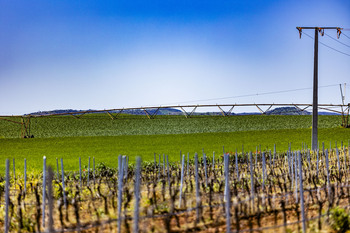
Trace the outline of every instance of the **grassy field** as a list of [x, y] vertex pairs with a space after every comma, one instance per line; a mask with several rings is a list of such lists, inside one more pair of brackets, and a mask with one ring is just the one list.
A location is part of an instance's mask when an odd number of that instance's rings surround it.
[[[32, 170], [40, 170], [42, 165], [42, 156], [47, 156], [48, 163], [56, 167], [56, 158], [64, 158], [66, 170], [78, 170], [78, 157], [82, 158], [83, 165], [87, 165], [89, 157], [95, 157], [96, 163], [103, 162], [110, 166], [117, 166], [117, 155], [122, 154], [129, 155], [132, 163], [134, 155], [141, 155], [144, 160], [153, 160], [153, 154], [168, 154], [172, 161], [178, 161], [180, 157], [180, 150], [193, 156], [195, 152], [201, 153], [203, 148], [210, 156], [214, 151], [221, 156], [224, 145], [226, 151], [241, 151], [244, 144], [244, 151], [253, 150], [260, 144], [262, 149], [272, 149], [275, 143], [278, 151], [286, 150], [290, 141], [294, 150], [300, 148], [303, 142], [310, 144], [311, 138], [311, 116], [247, 116], [221, 117], [196, 117], [189, 119], [177, 116], [169, 117], [160, 117], [150, 120], [140, 116], [133, 119], [127, 118], [112, 120], [100, 115], [90, 115], [82, 119], [74, 119], [73, 117], [41, 118], [32, 120], [32, 132], [36, 137], [32, 139], [19, 139], [20, 129], [18, 125], [0, 120], [0, 171], [4, 171], [5, 158], [16, 158], [16, 168], [22, 171], [24, 158], [27, 158], [28, 168]], [[339, 116], [320, 116], [319, 129], [319, 142], [324, 141], [328, 148], [331, 140], [334, 146], [335, 141], [344, 141], [346, 146], [350, 137], [350, 130], [338, 127], [341, 121]]]
[[[150, 120], [144, 116], [125, 116], [116, 120], [111, 120], [106, 114], [91, 114], [82, 117], [81, 119], [76, 119], [71, 116], [52, 117], [32, 118], [31, 123], [32, 134], [37, 138], [60, 137], [100, 136], [142, 135], [184, 134], [195, 133], [210, 133], [227, 132], [250, 131], [293, 129], [310, 129], [311, 123], [311, 116], [284, 116], [272, 115], [268, 116], [264, 115], [244, 115], [230, 117], [214, 116], [210, 117], [206, 116], [197, 116], [187, 119], [183, 116], [158, 116], [154, 119]], [[11, 122], [0, 120], [0, 138], [16, 138], [20, 137], [20, 125]], [[341, 122], [341, 116], [319, 116], [319, 128], [338, 128]], [[14, 120], [20, 121], [19, 118]]]

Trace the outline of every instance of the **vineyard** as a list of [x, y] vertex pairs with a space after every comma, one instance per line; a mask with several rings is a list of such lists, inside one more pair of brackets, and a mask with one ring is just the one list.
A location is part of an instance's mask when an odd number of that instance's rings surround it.
[[[77, 231], [88, 232], [254, 232], [298, 232], [302, 230], [328, 232], [334, 229], [340, 232], [349, 226], [349, 217], [342, 208], [349, 208], [350, 198], [349, 172], [350, 168], [349, 148], [342, 145], [329, 150], [323, 148], [319, 151], [310, 151], [305, 147], [300, 151], [287, 150], [280, 152], [257, 148], [255, 152], [228, 152], [208, 154], [204, 151], [200, 156], [184, 154], [175, 162], [170, 162], [166, 154], [154, 154], [153, 162], [142, 162], [138, 157], [136, 164], [129, 164], [128, 156], [119, 156], [118, 168], [109, 167], [102, 163], [95, 164], [95, 159], [86, 161], [83, 166], [79, 159], [80, 168], [78, 172], [65, 172], [63, 159], [57, 161], [56, 168], [46, 167], [46, 157], [43, 163], [43, 172], [16, 176], [15, 169], [11, 173], [8, 159], [6, 169], [7, 176], [1, 178], [1, 215], [0, 222], [2, 230], [7, 225], [10, 232], [73, 232]], [[339, 219], [343, 216], [343, 225], [339, 226]]]

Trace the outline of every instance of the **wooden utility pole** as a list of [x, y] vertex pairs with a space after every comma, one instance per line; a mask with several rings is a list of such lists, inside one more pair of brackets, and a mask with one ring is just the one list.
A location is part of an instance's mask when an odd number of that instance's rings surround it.
[[323, 37], [324, 33], [324, 29], [333, 29], [337, 30], [337, 37], [339, 38], [342, 28], [336, 27], [296, 27], [299, 31], [299, 35], [301, 39], [302, 31], [304, 29], [312, 29], [315, 31], [314, 42], [314, 66], [313, 87], [313, 101], [312, 122], [312, 140], [311, 144], [312, 146], [312, 150], [317, 150], [318, 148], [318, 33], [320, 33]]

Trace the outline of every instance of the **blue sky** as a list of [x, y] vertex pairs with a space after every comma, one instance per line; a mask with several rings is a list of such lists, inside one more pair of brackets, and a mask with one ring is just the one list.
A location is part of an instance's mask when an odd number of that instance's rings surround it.
[[[17, 114], [56, 109], [102, 109], [174, 104], [257, 103], [312, 103], [312, 90], [308, 90], [275, 94], [220, 99], [216, 98], [237, 96], [312, 87], [313, 63], [313, 40], [304, 35], [301, 40], [295, 26], [337, 26], [350, 29], [350, 0], [318, 1], [272, 1], [137, 1], [18, 1], [0, 0], [0, 96], [0, 114]], [[350, 57], [320, 45], [319, 50], [319, 85], [324, 86], [349, 82], [350, 68]], [[319, 88], [319, 103], [340, 103], [339, 86]], [[350, 55], [350, 48], [324, 36], [319, 41]], [[341, 35], [340, 42], [350, 45], [350, 38]], [[336, 39], [336, 31], [325, 32]], [[312, 36], [314, 31], [304, 31]], [[350, 37], [350, 31], [343, 32]]]

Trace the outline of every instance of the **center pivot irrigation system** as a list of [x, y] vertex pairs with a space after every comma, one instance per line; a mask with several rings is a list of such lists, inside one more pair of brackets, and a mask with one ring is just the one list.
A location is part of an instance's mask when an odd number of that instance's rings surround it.
[[[265, 115], [269, 113], [268, 111], [275, 107], [294, 107], [299, 115], [305, 114], [306, 111], [312, 107], [312, 104], [265, 104], [267, 103], [257, 104], [218, 104], [212, 105], [208, 104], [198, 105], [178, 105], [142, 107], [134, 108], [123, 108], [103, 110], [98, 110], [78, 111], [59, 113], [37, 114], [6, 116], [0, 116], [0, 120], [4, 120], [21, 125], [21, 134], [22, 138], [30, 138], [34, 137], [31, 132], [31, 119], [46, 117], [63, 116], [71, 116], [76, 119], [90, 119], [82, 116], [94, 113], [107, 114], [111, 120], [116, 120], [121, 119], [121, 114], [129, 114], [133, 111], [143, 112], [143, 115], [149, 119], [154, 119], [159, 116], [162, 109], [173, 109], [180, 110], [185, 117], [189, 118], [200, 115], [203, 115], [203, 111], [197, 111], [197, 110], [203, 109], [208, 113], [212, 115], [220, 115], [223, 117], [234, 117], [236, 114], [232, 111], [235, 109], [251, 107], [258, 110], [258, 114]], [[349, 122], [349, 117], [350, 103], [348, 104], [318, 104], [318, 109], [342, 115], [342, 126], [348, 128], [350, 127]], [[213, 111], [206, 111], [209, 109]], [[255, 112], [250, 114], [256, 114]], [[123, 117], [125, 120], [125, 115]]]

